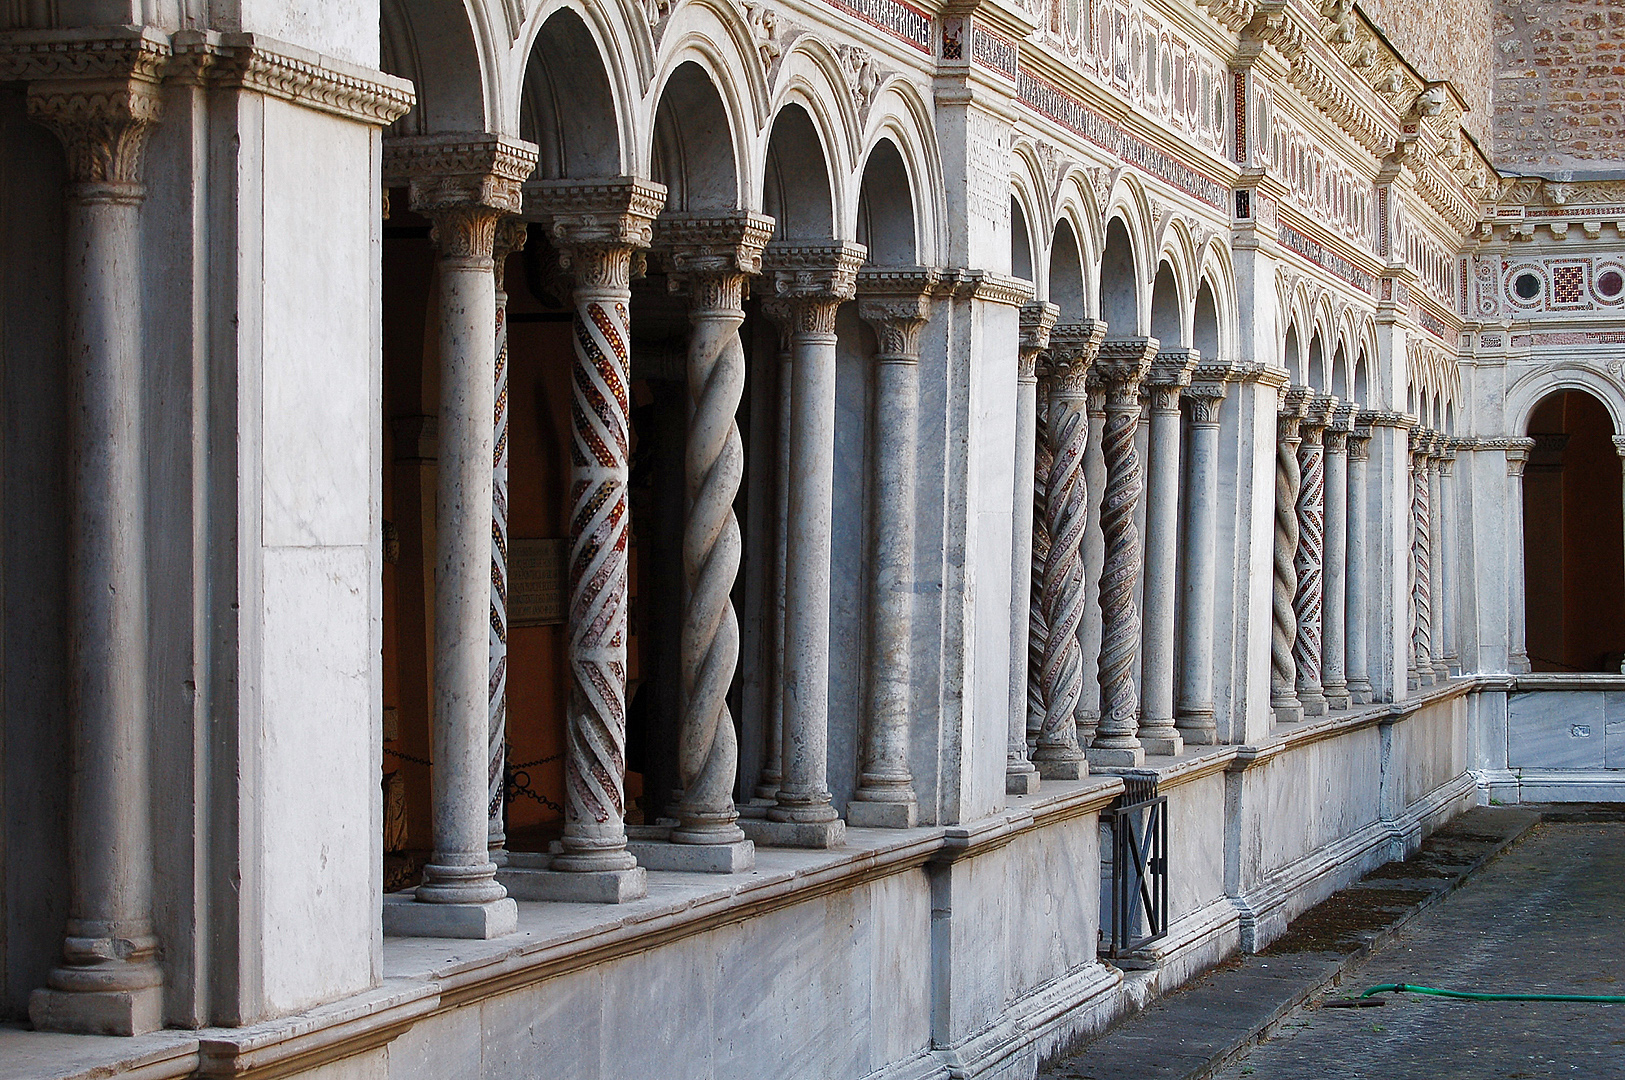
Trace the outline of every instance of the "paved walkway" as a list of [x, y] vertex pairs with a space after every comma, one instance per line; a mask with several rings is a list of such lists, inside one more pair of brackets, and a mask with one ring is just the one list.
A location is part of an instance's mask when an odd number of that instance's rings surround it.
[[1271, 1036], [1217, 1075], [1224, 1080], [1423, 1080], [1573, 1077], [1595, 1080], [1625, 1078], [1625, 1004], [1461, 1002], [1415, 995], [1387, 995], [1384, 1008], [1324, 1008], [1322, 1002], [1352, 996], [1371, 984], [1403, 982], [1482, 992], [1625, 994], [1625, 823], [1546, 823], [1416, 920], [1396, 942], [1377, 950], [1367, 963], [1344, 976], [1342, 987], [1294, 1011]]

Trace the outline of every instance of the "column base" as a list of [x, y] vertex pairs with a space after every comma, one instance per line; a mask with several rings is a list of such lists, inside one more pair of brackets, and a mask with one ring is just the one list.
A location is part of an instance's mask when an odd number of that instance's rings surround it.
[[1217, 731], [1213, 711], [1209, 709], [1195, 709], [1188, 713], [1176, 717], [1175, 726], [1186, 745], [1213, 745], [1218, 742]]
[[1328, 707], [1326, 697], [1318, 691], [1312, 691], [1307, 693], [1300, 691], [1298, 695], [1303, 715], [1307, 717], [1316, 717], [1326, 714]]
[[1075, 758], [1042, 759], [1035, 762], [1039, 778], [1045, 780], [1075, 780], [1085, 778], [1088, 774], [1089, 759], [1081, 755]]
[[385, 894], [383, 906], [383, 928], [386, 936], [472, 939], [487, 940], [517, 932], [517, 905], [512, 897], [476, 904], [418, 902], [411, 892]]
[[741, 819], [739, 823], [750, 840], [760, 846], [824, 849], [844, 846], [846, 823], [838, 819], [821, 822], [791, 822]]
[[1298, 723], [1304, 719], [1304, 710], [1299, 703], [1291, 703], [1272, 706], [1275, 717], [1277, 723]]
[[646, 870], [728, 874], [744, 872], [754, 868], [755, 845], [748, 839], [724, 844], [694, 844], [669, 842], [658, 840], [628, 840], [627, 851], [635, 857], [640, 867]]
[[1090, 747], [1087, 751], [1087, 763], [1092, 766], [1106, 768], [1138, 767], [1143, 765], [1146, 751], [1142, 745], [1129, 748], [1114, 748]]
[[1156, 730], [1149, 732], [1142, 728], [1139, 734], [1139, 739], [1146, 754], [1157, 756], [1175, 756], [1181, 753], [1184, 747], [1184, 738], [1176, 731]]
[[1352, 703], [1352, 694], [1344, 683], [1325, 683], [1323, 687], [1328, 709], [1332, 711], [1339, 711], [1349, 709]]
[[1449, 681], [1451, 674], [1449, 667], [1442, 662], [1436, 662], [1434, 666], [1434, 677], [1436, 685], [1441, 685]]
[[1351, 681], [1348, 688], [1352, 705], [1363, 705], [1372, 703], [1374, 699], [1374, 693], [1368, 681]]
[[1011, 770], [1006, 772], [1006, 795], [1029, 795], [1036, 794], [1040, 788], [1040, 774], [1029, 762], [1025, 771], [1017, 771]]
[[898, 802], [872, 801], [855, 797], [847, 806], [847, 822], [851, 827], [906, 829], [916, 827], [918, 823], [917, 803], [913, 799]]
[[36, 1030], [43, 1031], [95, 1035], [132, 1036], [145, 1034], [163, 1028], [163, 997], [161, 984], [132, 990], [100, 991], [67, 991], [45, 988], [33, 990], [29, 1000], [29, 1019]]
[[498, 873], [498, 879], [516, 899], [559, 902], [618, 904], [643, 899], [647, 894], [647, 872], [643, 865], [621, 870], [563, 871], [548, 868], [551, 856], [511, 852], [509, 866]]

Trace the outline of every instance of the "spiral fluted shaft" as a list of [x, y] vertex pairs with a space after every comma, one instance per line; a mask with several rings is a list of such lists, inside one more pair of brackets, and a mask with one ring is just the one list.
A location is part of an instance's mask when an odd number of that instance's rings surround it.
[[689, 594], [681, 632], [680, 648], [685, 706], [679, 743], [679, 772], [684, 793], [673, 840], [724, 843], [742, 839], [731, 795], [737, 768], [737, 739], [726, 697], [737, 667], [740, 645], [738, 622], [730, 597], [740, 566], [743, 543], [733, 507], [743, 476], [744, 453], [735, 418], [743, 394], [746, 366], [738, 331], [745, 317], [740, 305], [741, 275], [731, 275], [731, 280], [701, 279], [693, 300], [687, 374], [691, 407], [685, 470], [690, 508], [683, 536], [683, 561]]
[[1133, 596], [1141, 559], [1140, 539], [1133, 519], [1142, 487], [1135, 441], [1140, 415], [1138, 385], [1125, 389], [1115, 386], [1108, 395], [1102, 448], [1107, 468], [1107, 484], [1102, 498], [1101, 519], [1106, 551], [1100, 586], [1102, 637], [1099, 670], [1102, 712], [1093, 746], [1104, 749], [1137, 748], [1138, 693], [1132, 676], [1139, 647], [1140, 621]]
[[1413, 646], [1419, 679], [1425, 684], [1432, 681], [1431, 636], [1432, 610], [1430, 513], [1428, 483], [1428, 459], [1423, 453], [1414, 457], [1412, 505], [1414, 578], [1413, 583], [1413, 600], [1415, 615]]
[[1044, 716], [1033, 759], [1043, 764], [1055, 760], [1078, 760], [1081, 756], [1076, 739], [1075, 712], [1082, 693], [1081, 650], [1077, 636], [1085, 603], [1080, 549], [1085, 527], [1087, 502], [1082, 465], [1087, 433], [1086, 399], [1081, 374], [1071, 378], [1076, 387], [1051, 387], [1047, 431], [1050, 447], [1050, 466], [1047, 479], [1045, 512], [1050, 544], [1042, 581], [1042, 614], [1047, 631], [1040, 674]]
[[1324, 529], [1324, 493], [1325, 465], [1321, 425], [1306, 425], [1307, 430], [1298, 450], [1300, 481], [1296, 502], [1299, 534], [1294, 563], [1297, 585], [1292, 604], [1296, 620], [1296, 634], [1293, 646], [1295, 669], [1295, 689], [1307, 715], [1318, 715], [1325, 711], [1326, 704], [1321, 684]]
[[507, 410], [508, 388], [508, 340], [506, 316], [506, 294], [502, 291], [499, 250], [496, 304], [497, 337], [494, 428], [491, 579], [488, 696], [488, 789], [489, 845], [493, 852], [500, 850], [505, 842], [503, 814], [505, 778], [507, 622], [508, 527], [508, 478], [509, 466]]
[[1296, 710], [1299, 705], [1296, 695], [1294, 651], [1297, 623], [1293, 602], [1297, 591], [1296, 555], [1299, 543], [1297, 500], [1301, 477], [1297, 456], [1297, 419], [1283, 419], [1278, 430], [1274, 542], [1274, 585], [1272, 611], [1271, 685], [1272, 708]]
[[1049, 405], [1046, 388], [1041, 382], [1038, 389], [1035, 419], [1035, 452], [1034, 456], [1030, 596], [1027, 663], [1028, 683], [1026, 728], [1029, 751], [1035, 750], [1045, 713], [1042, 677], [1047, 628], [1043, 612], [1043, 580], [1051, 546], [1047, 522], [1046, 495], [1053, 457], [1050, 451], [1047, 418]]

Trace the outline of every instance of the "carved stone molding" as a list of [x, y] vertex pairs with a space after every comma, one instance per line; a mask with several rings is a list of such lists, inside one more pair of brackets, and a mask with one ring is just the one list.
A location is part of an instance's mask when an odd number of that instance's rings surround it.
[[986, 271], [960, 268], [940, 272], [939, 290], [963, 299], [969, 299], [1020, 307], [1034, 297], [1034, 284], [1027, 280]]
[[149, 132], [163, 112], [158, 84], [135, 78], [121, 80], [51, 80], [31, 83], [28, 94], [29, 117], [53, 131], [65, 146], [70, 181], [82, 188], [94, 186], [110, 197], [140, 197], [140, 167]]
[[1194, 349], [1160, 349], [1145, 379], [1144, 390], [1154, 411], [1178, 411], [1181, 391], [1190, 384], [1194, 373], [1200, 362], [1200, 352]]
[[1105, 323], [1099, 320], [1083, 319], [1056, 323], [1051, 333], [1048, 349], [1039, 365], [1039, 373], [1052, 393], [1084, 394], [1087, 390], [1089, 371], [1099, 355], [1106, 329]]
[[1036, 366], [1038, 355], [1048, 346], [1051, 333], [1059, 316], [1059, 306], [1045, 301], [1028, 301], [1020, 310], [1020, 337], [1018, 347], [1018, 381], [1031, 381], [1036, 378]]
[[771, 296], [763, 301], [763, 313], [790, 332], [834, 334], [836, 313], [841, 302], [851, 299], [855, 294], [858, 272], [868, 253], [863, 245], [845, 242], [803, 243], [777, 241], [767, 245], [763, 257], [763, 271]]
[[521, 185], [534, 168], [537, 158], [536, 145], [498, 135], [457, 133], [448, 135], [402, 137], [385, 141], [383, 173], [386, 183], [408, 183], [412, 209], [434, 219], [432, 238], [444, 257], [488, 259], [491, 255], [496, 223], [502, 216], [520, 213], [522, 206]]
[[655, 222], [654, 246], [662, 253], [670, 269], [671, 290], [692, 292], [694, 309], [737, 309], [743, 300], [746, 277], [761, 273], [763, 250], [774, 230], [774, 218], [746, 211], [735, 211], [720, 215], [665, 213]]
[[930, 314], [930, 299], [938, 290], [943, 277], [941, 271], [926, 267], [882, 267], [866, 266], [858, 273], [857, 290], [860, 317], [872, 327], [878, 339], [876, 359], [882, 361], [917, 363], [919, 355], [919, 334]]
[[405, 115], [415, 103], [415, 89], [408, 80], [354, 65], [253, 34], [180, 31], [172, 36], [175, 64], [182, 76], [203, 80], [212, 85], [247, 90], [348, 119], [382, 127]]
[[147, 28], [123, 27], [0, 34], [0, 81], [77, 80], [116, 80], [133, 79], [156, 83], [162, 76], [173, 53], [168, 38], [159, 31]]
[[1385, 427], [1406, 430], [1416, 427], [1419, 422], [1418, 418], [1409, 414], [1393, 411], [1376, 411], [1362, 410], [1355, 415], [1355, 424], [1370, 428]]

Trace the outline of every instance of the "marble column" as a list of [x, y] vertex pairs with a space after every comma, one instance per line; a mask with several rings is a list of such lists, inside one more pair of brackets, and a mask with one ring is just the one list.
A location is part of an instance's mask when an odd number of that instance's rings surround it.
[[1429, 548], [1432, 558], [1432, 575], [1430, 586], [1433, 603], [1430, 648], [1431, 664], [1436, 684], [1449, 681], [1449, 667], [1445, 659], [1450, 594], [1447, 582], [1445, 553], [1443, 549], [1443, 522], [1447, 512], [1441, 498], [1443, 465], [1446, 439], [1442, 433], [1433, 432], [1428, 455]]
[[1416, 672], [1416, 687], [1430, 686], [1434, 680], [1431, 658], [1432, 579], [1431, 537], [1427, 454], [1431, 439], [1428, 429], [1418, 428], [1412, 431], [1410, 441], [1412, 500], [1412, 605], [1414, 616], [1411, 665]]
[[785, 698], [784, 688], [785, 596], [787, 573], [788, 501], [794, 370], [791, 326], [781, 323], [777, 369], [773, 530], [771, 580], [766, 604], [769, 659], [765, 676], [764, 752], [761, 771], [752, 795], [757, 805], [771, 805], [775, 802], [782, 777], [782, 739]]
[[1454, 469], [1458, 448], [1472, 450], [1472, 440], [1447, 439], [1442, 451], [1439, 473], [1439, 512], [1440, 526], [1438, 555], [1442, 598], [1440, 625], [1443, 651], [1442, 656], [1447, 678], [1453, 673], [1459, 675], [1463, 671], [1457, 639], [1458, 605], [1457, 569], [1458, 565], [1457, 532], [1457, 502]]
[[854, 826], [911, 828], [919, 819], [909, 762], [912, 689], [912, 651], [919, 390], [919, 337], [931, 310], [931, 296], [940, 277], [934, 269], [867, 267], [859, 275], [859, 316], [874, 330], [878, 344], [874, 370], [870, 499], [869, 666], [858, 784], [846, 813]]
[[1373, 690], [1369, 675], [1368, 608], [1371, 579], [1368, 552], [1369, 509], [1367, 479], [1371, 428], [1362, 423], [1363, 414], [1356, 414], [1354, 427], [1347, 437], [1348, 457], [1348, 494], [1346, 524], [1346, 547], [1345, 672], [1351, 705], [1367, 704], [1373, 702]]
[[845, 827], [837, 820], [822, 768], [810, 787], [790, 778], [806, 775], [791, 758], [790, 732], [811, 732], [826, 755], [828, 723], [829, 609], [835, 452], [836, 370], [836, 317], [840, 304], [854, 296], [856, 276], [867, 252], [862, 246], [837, 242], [805, 244], [780, 241], [768, 245], [764, 262], [770, 294], [762, 311], [782, 328], [789, 338], [789, 405], [779, 437], [785, 447], [784, 594], [779, 702], [783, 727], [777, 739], [779, 783], [768, 816], [773, 842], [820, 846], [838, 843]]
[[1296, 560], [1300, 539], [1298, 504], [1301, 487], [1301, 471], [1297, 453], [1301, 442], [1300, 425], [1304, 417], [1307, 391], [1295, 386], [1285, 393], [1277, 418], [1275, 508], [1271, 659], [1271, 706], [1278, 723], [1295, 722], [1304, 718], [1304, 708], [1297, 695], [1294, 650], [1297, 634], [1297, 619], [1294, 603], [1298, 590]]
[[1535, 441], [1530, 437], [1513, 437], [1505, 440], [1505, 452], [1507, 476], [1508, 544], [1512, 554], [1507, 582], [1509, 623], [1509, 669], [1512, 674], [1527, 674], [1531, 669], [1526, 640], [1527, 609], [1526, 604], [1524, 503], [1523, 482], [1524, 470]]
[[508, 446], [508, 355], [507, 296], [504, 272], [508, 256], [524, 247], [528, 225], [516, 218], [505, 218], [498, 224], [493, 247], [493, 265], [495, 285], [496, 333], [493, 465], [492, 547], [490, 583], [488, 677], [488, 845], [492, 861], [500, 867], [508, 862], [505, 848], [506, 712], [509, 451]]
[[1182, 590], [1179, 677], [1174, 720], [1186, 744], [1209, 745], [1217, 741], [1214, 701], [1214, 628], [1217, 569], [1220, 412], [1228, 390], [1229, 365], [1201, 365], [1183, 395], [1190, 408], [1190, 438], [1184, 532], [1185, 571]]
[[1029, 573], [1026, 673], [1027, 693], [1025, 715], [1027, 749], [1029, 760], [1036, 749], [1044, 718], [1042, 678], [1044, 653], [1048, 633], [1043, 614], [1043, 576], [1051, 548], [1046, 517], [1048, 475], [1053, 461], [1049, 445], [1047, 416], [1049, 407], [1047, 382], [1037, 375], [1045, 363], [1041, 349], [1035, 360], [1034, 462], [1033, 467], [1031, 551]]
[[1127, 338], [1103, 342], [1090, 379], [1105, 391], [1105, 424], [1101, 440], [1108, 479], [1102, 498], [1101, 521], [1106, 554], [1100, 580], [1102, 634], [1099, 665], [1100, 721], [1088, 752], [1089, 764], [1107, 767], [1136, 767], [1144, 763], [1144, 749], [1138, 737], [1139, 703], [1133, 676], [1140, 647], [1141, 622], [1133, 600], [1141, 563], [1141, 542], [1133, 521], [1142, 486], [1134, 441], [1140, 417], [1140, 388], [1160, 347], [1155, 338]]
[[1175, 625], [1178, 558], [1182, 419], [1181, 392], [1189, 384], [1201, 356], [1193, 349], [1162, 349], [1153, 362], [1143, 388], [1149, 404], [1149, 414], [1145, 522], [1145, 571], [1143, 592], [1142, 709], [1139, 737], [1148, 755], [1174, 755], [1183, 751], [1183, 738], [1175, 723]]
[[1306, 717], [1323, 715], [1329, 706], [1321, 683], [1322, 649], [1322, 609], [1324, 597], [1325, 470], [1323, 433], [1337, 404], [1337, 398], [1311, 392], [1307, 398], [1305, 416], [1300, 426], [1301, 440], [1299, 448], [1300, 484], [1298, 501], [1299, 542], [1295, 561], [1298, 583], [1293, 605], [1297, 621], [1294, 656], [1297, 695]]
[[1082, 657], [1083, 687], [1076, 722], [1080, 745], [1089, 747], [1097, 733], [1101, 706], [1101, 688], [1099, 678], [1099, 661], [1102, 637], [1100, 582], [1105, 560], [1105, 542], [1101, 524], [1101, 511], [1107, 476], [1102, 444], [1105, 425], [1105, 389], [1091, 382], [1087, 399], [1088, 432], [1084, 452], [1084, 481], [1086, 489], [1087, 515], [1082, 551], [1085, 605], [1079, 635]]
[[28, 87], [28, 115], [57, 134], [66, 151], [63, 283], [69, 461], [67, 618], [69, 743], [70, 747], [67, 919], [60, 962], [29, 998], [29, 1019], [41, 1030], [113, 1035], [138, 1035], [164, 1026], [162, 978], [152, 914], [153, 879], [148, 744], [142, 374], [141, 208], [146, 193], [140, 178], [146, 140], [162, 111], [155, 69], [100, 82], [44, 81]]
[[[690, 411], [685, 463], [688, 508], [682, 546], [687, 596], [679, 643], [684, 708], [677, 754], [682, 794], [670, 839], [677, 843], [728, 845], [742, 862], [746, 845], [733, 798], [737, 769], [737, 734], [726, 698], [739, 662], [740, 634], [731, 596], [742, 558], [742, 540], [733, 507], [744, 474], [744, 453], [735, 418], [743, 395], [746, 366], [739, 330], [744, 318], [742, 304], [749, 277], [760, 272], [763, 247], [774, 229], [772, 219], [740, 210], [720, 217], [665, 213], [656, 222], [656, 239], [670, 263], [673, 286], [688, 291], [691, 331], [687, 353], [687, 381]], [[790, 707], [784, 722], [784, 774], [775, 808], [800, 804], [809, 817], [833, 819], [824, 780], [827, 733], [809, 708]], [[793, 526], [787, 540], [785, 679], [795, 681], [792, 656], [816, 643], [820, 610], [827, 628], [827, 586], [820, 597], [818, 581], [827, 582], [827, 567], [797, 563], [797, 531]], [[798, 489], [793, 448], [789, 515], [795, 521]]]
[[1083, 460], [1087, 429], [1087, 378], [1105, 331], [1104, 324], [1094, 320], [1056, 323], [1039, 375], [1045, 385], [1048, 410], [1045, 426], [1051, 465], [1046, 479], [1045, 520], [1050, 547], [1043, 573], [1041, 598], [1046, 637], [1040, 680], [1044, 717], [1032, 758], [1045, 779], [1077, 779], [1088, 774], [1088, 766], [1076, 732], [1076, 711], [1082, 690], [1081, 649], [1078, 636], [1084, 605], [1081, 547], [1087, 510]]
[[1038, 791], [1039, 775], [1029, 756], [1027, 737], [1030, 668], [1029, 653], [1035, 616], [1041, 618], [1033, 601], [1035, 471], [1037, 460], [1037, 358], [1049, 343], [1051, 331], [1060, 313], [1056, 304], [1033, 300], [1021, 308], [1017, 380], [1015, 470], [1016, 480], [1013, 513], [1011, 638], [1012, 642], [1006, 772], [1006, 794], [1027, 795]]
[[1324, 520], [1321, 682], [1329, 711], [1345, 710], [1353, 703], [1348, 684], [1346, 660], [1347, 574], [1349, 483], [1348, 443], [1356, 407], [1350, 404], [1334, 408], [1323, 435], [1325, 465], [1324, 500]]
[[494, 246], [498, 221], [521, 210], [520, 185], [535, 165], [535, 146], [500, 137], [457, 135], [396, 139], [389, 148], [399, 171], [410, 175], [411, 208], [431, 219], [438, 273], [440, 388], [437, 498], [432, 813], [433, 849], [412, 903], [385, 904], [385, 929], [399, 935], [489, 938], [514, 931], [518, 911], [497, 876], [489, 851], [489, 622], [496, 368]]

